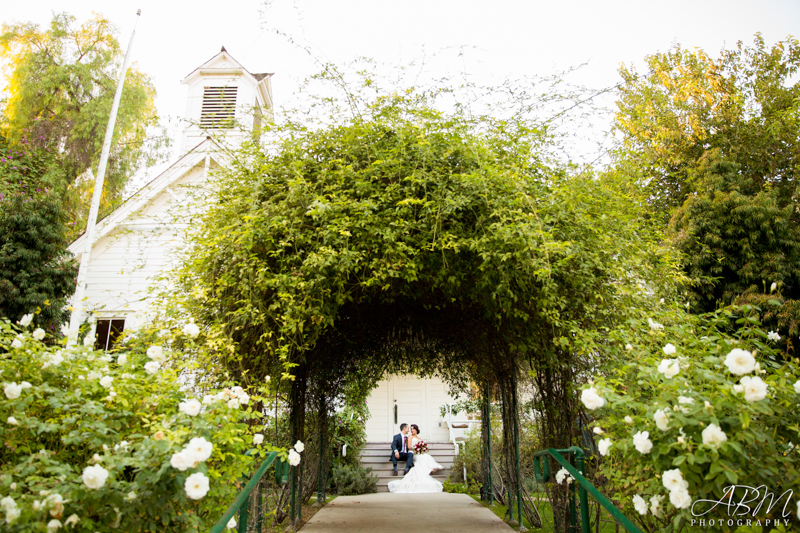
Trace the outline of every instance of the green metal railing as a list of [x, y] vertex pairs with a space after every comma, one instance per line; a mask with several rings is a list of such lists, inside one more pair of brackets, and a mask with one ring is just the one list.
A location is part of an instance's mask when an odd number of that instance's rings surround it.
[[[547, 456], [553, 457], [569, 473], [579, 486], [580, 511], [581, 519], [581, 533], [590, 533], [590, 524], [588, 498], [588, 493], [610, 513], [612, 517], [630, 533], [643, 533], [635, 525], [585, 478], [582, 474], [585, 470], [584, 452], [581, 448], [574, 446], [560, 451], [552, 448], [534, 453], [534, 467], [536, 482], [545, 483], [550, 480], [550, 468]], [[577, 530], [577, 519], [574, 498], [575, 483], [570, 488], [573, 493], [570, 499], [570, 515], [571, 529]], [[576, 465], [574, 466], [560, 454], [574, 454]]]
[[[250, 478], [246, 485], [216, 524], [211, 528], [211, 533], [221, 533], [225, 530], [228, 523], [235, 514], [239, 511], [238, 528], [238, 533], [247, 533], [248, 514], [249, 510], [248, 504], [251, 495], [266, 472], [273, 463], [275, 463], [275, 475], [276, 483], [283, 484], [288, 483], [290, 466], [286, 461], [276, 461], [279, 452], [270, 452], [262, 464]], [[262, 516], [259, 516], [257, 522], [258, 533], [260, 533]]]

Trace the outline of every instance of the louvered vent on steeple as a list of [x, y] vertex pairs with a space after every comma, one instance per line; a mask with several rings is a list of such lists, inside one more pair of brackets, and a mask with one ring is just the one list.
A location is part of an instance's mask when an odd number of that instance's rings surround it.
[[204, 129], [208, 129], [231, 128], [233, 125], [238, 87], [235, 86], [231, 87], [204, 87], [203, 101], [200, 122], [200, 127]]

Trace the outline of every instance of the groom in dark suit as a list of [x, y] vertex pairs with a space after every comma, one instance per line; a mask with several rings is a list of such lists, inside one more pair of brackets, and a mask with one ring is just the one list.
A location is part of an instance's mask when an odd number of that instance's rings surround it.
[[393, 464], [393, 470], [392, 475], [397, 477], [398, 473], [397, 467], [398, 459], [406, 462], [406, 466], [404, 470], [404, 476], [413, 466], [413, 452], [409, 451], [408, 448], [407, 435], [409, 431], [408, 424], [402, 423], [400, 426], [400, 433], [394, 436], [391, 446], [391, 454], [390, 458]]

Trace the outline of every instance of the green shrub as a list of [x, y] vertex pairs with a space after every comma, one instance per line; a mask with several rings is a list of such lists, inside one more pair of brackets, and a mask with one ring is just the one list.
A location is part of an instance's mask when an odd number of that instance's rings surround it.
[[331, 480], [334, 491], [340, 495], [356, 495], [377, 492], [377, 484], [378, 478], [372, 472], [372, 468], [365, 468], [358, 465], [354, 466], [350, 465], [333, 466]]
[[469, 484], [465, 483], [454, 483], [446, 480], [443, 484], [443, 491], [447, 493], [472, 494], [480, 494], [480, 486], [476, 480], [470, 476]]
[[[243, 390], [235, 387], [194, 400], [185, 380], [181, 384], [174, 371], [158, 362], [167, 352], [130, 342], [120, 353], [111, 354], [84, 346], [48, 345], [44, 331], [27, 325], [31, 318], [25, 317], [22, 327], [0, 319], [0, 443], [0, 517], [3, 532], [46, 532], [51, 521], [58, 520], [72, 532], [150, 531], [167, 532], [208, 531], [241, 490], [234, 481], [253, 471], [255, 465], [272, 447], [264, 444], [245, 457], [245, 452], [253, 448], [253, 433], [246, 422], [254, 416], [250, 406], [254, 403]], [[199, 487], [186, 483], [200, 479]]]
[[[728, 518], [727, 511], [709, 511], [709, 500], [722, 501], [731, 496], [730, 487], [739, 485], [733, 501], [743, 501], [742, 487], [764, 487], [775, 495], [776, 506], [751, 504], [752, 511], [737, 508], [735, 518], [755, 519], [769, 517], [797, 521], [796, 504], [790, 497], [800, 491], [800, 470], [794, 445], [800, 437], [800, 411], [797, 407], [800, 396], [800, 369], [796, 360], [778, 352], [779, 335], [761, 330], [756, 307], [730, 307], [702, 317], [679, 313], [660, 318], [665, 324], [633, 322], [612, 347], [617, 362], [582, 393], [583, 404], [597, 417], [596, 427], [601, 427], [600, 453], [605, 455], [600, 468], [619, 507], [634, 517], [634, 500], [639, 504], [643, 524], [651, 531], [679, 531], [684, 523], [705, 512], [705, 519]], [[727, 522], [719, 525], [723, 531], [732, 529]], [[729, 334], [733, 323], [738, 329]]]

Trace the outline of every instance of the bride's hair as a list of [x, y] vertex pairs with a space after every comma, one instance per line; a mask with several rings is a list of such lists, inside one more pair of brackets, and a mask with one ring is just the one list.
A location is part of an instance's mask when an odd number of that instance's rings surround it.
[[415, 429], [418, 436], [421, 432], [419, 426], [416, 424], [411, 424], [411, 427]]

